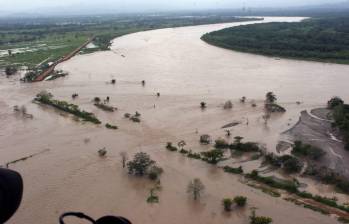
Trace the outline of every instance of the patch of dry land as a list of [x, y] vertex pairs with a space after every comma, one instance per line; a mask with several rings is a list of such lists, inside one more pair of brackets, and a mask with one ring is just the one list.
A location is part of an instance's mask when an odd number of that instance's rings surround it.
[[[200, 135], [207, 134], [214, 140], [220, 137], [231, 143], [235, 136], [243, 136], [245, 141], [259, 142], [268, 152], [275, 152], [278, 141], [292, 142], [291, 135], [282, 134], [298, 122], [301, 111], [322, 107], [329, 98], [337, 94], [349, 102], [349, 66], [291, 60], [283, 60], [225, 50], [208, 45], [199, 39], [205, 33], [231, 26], [249, 24], [253, 21], [236, 24], [220, 24], [150, 31], [131, 34], [114, 40], [111, 51], [78, 56], [57, 66], [71, 75], [55, 80], [29, 84], [19, 82], [19, 76], [7, 77], [0, 75], [0, 163], [4, 164], [31, 155], [36, 156], [8, 165], [23, 175], [25, 185], [23, 202], [19, 210], [9, 223], [38, 223], [45, 224], [56, 223], [59, 215], [67, 211], [82, 211], [96, 218], [108, 214], [121, 215], [129, 218], [133, 223], [174, 224], [249, 223], [250, 208], [257, 207], [257, 215], [271, 216], [276, 224], [304, 223], [309, 224], [330, 224], [338, 222], [335, 216], [325, 215], [283, 199], [289, 196], [286, 192], [277, 190], [282, 197], [274, 197], [258, 188], [248, 186], [243, 176], [226, 173], [219, 167], [226, 166], [241, 167], [246, 174], [257, 168], [261, 175], [290, 179], [294, 177], [261, 165], [262, 160], [255, 156], [234, 154], [232, 159], [227, 149], [224, 155], [227, 159], [214, 165], [198, 160], [187, 158], [184, 154], [166, 151], [166, 142], [173, 142], [176, 147], [180, 139], [186, 142], [185, 149], [194, 152], [203, 152], [214, 148], [214, 144], [200, 145]], [[147, 204], [150, 189], [154, 187], [154, 181], [129, 175], [122, 165], [120, 152], [126, 151], [129, 158], [141, 151], [148, 153], [164, 171], [160, 178], [162, 189], [156, 192], [160, 203]], [[102, 123], [98, 125], [80, 120], [70, 114], [46, 105], [31, 102], [43, 89], [52, 93], [55, 99], [78, 105], [80, 109], [93, 113]], [[326, 196], [337, 196], [340, 200], [340, 204], [348, 202], [349, 197], [337, 193], [330, 187], [305, 178], [300, 178], [305, 190]], [[277, 94], [279, 104], [287, 109], [285, 113], [273, 113], [265, 124], [264, 99], [269, 90]], [[333, 150], [329, 164], [334, 168], [345, 169], [347, 163], [338, 163], [336, 158], [347, 153], [336, 147], [324, 132], [313, 138], [323, 138]], [[222, 199], [242, 195], [248, 198], [246, 207], [227, 212], [223, 212]], [[199, 201], [194, 201], [187, 192], [187, 185], [193, 178], [200, 178], [206, 189]], [[108, 95], [110, 99], [106, 104], [119, 108], [113, 112], [102, 110], [94, 105], [94, 98], [98, 97], [103, 101]], [[284, 18], [265, 18], [264, 22], [280, 21], [297, 22], [303, 18]], [[140, 122], [131, 122], [124, 114], [134, 115], [137, 110], [140, 114]], [[233, 109], [222, 109], [228, 99], [233, 103]], [[25, 112], [12, 110], [15, 105], [27, 107]], [[107, 151], [106, 157], [100, 157], [97, 152], [104, 147]], [[117, 130], [105, 128], [106, 123], [118, 126]], [[284, 153], [290, 152], [285, 145], [277, 147]], [[206, 102], [206, 109], [199, 108], [202, 101]], [[247, 97], [245, 104], [240, 102], [242, 95]], [[231, 131], [231, 137], [227, 137], [225, 130]], [[234, 123], [225, 129], [221, 127]], [[116, 80], [115, 84], [111, 84], [112, 79]]]

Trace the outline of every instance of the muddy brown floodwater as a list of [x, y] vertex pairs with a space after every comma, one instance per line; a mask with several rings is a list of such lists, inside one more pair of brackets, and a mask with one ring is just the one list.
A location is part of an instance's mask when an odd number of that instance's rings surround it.
[[[277, 224], [305, 223], [309, 224], [336, 223], [334, 219], [270, 196], [239, 182], [239, 177], [227, 174], [205, 163], [188, 159], [176, 153], [167, 152], [164, 147], [167, 141], [176, 142], [183, 139], [187, 142], [187, 149], [202, 151], [208, 149], [198, 144], [200, 134], [209, 134], [216, 138], [225, 135], [221, 127], [232, 122], [242, 122], [231, 128], [232, 136], [240, 135], [249, 140], [263, 143], [273, 152], [282, 132], [288, 129], [298, 121], [300, 112], [322, 106], [331, 96], [338, 95], [349, 101], [349, 66], [273, 58], [229, 51], [208, 45], [199, 39], [204, 33], [232, 26], [249, 24], [254, 22], [220, 24], [157, 30], [137, 33], [114, 39], [111, 51], [78, 56], [62, 64], [58, 68], [70, 72], [69, 76], [54, 81], [29, 84], [19, 82], [19, 77], [0, 78], [0, 164], [44, 151], [28, 160], [9, 165], [23, 175], [25, 185], [23, 202], [19, 210], [9, 223], [35, 223], [48, 224], [57, 223], [58, 216], [65, 211], [82, 211], [96, 218], [106, 214], [124, 215], [135, 223], [173, 224], [248, 223], [249, 207], [258, 207], [257, 214], [271, 216]], [[150, 205], [145, 202], [152, 184], [146, 180], [130, 177], [122, 167], [119, 155], [120, 151], [127, 151], [130, 156], [139, 151], [146, 151], [165, 169], [161, 179], [163, 189], [159, 192], [160, 204]], [[79, 97], [73, 102], [84, 109], [95, 113], [104, 123], [108, 122], [119, 126], [119, 130], [112, 131], [100, 126], [75, 121], [72, 117], [48, 107], [38, 105], [31, 102], [35, 95], [44, 89], [53, 93], [55, 98], [70, 101], [72, 93], [78, 93]], [[274, 91], [287, 111], [284, 115], [274, 115], [267, 126], [262, 121], [262, 102], [267, 91]], [[225, 214], [222, 210], [221, 200], [225, 197], [232, 197], [243, 194], [248, 197], [248, 208]], [[194, 203], [186, 194], [186, 187], [190, 179], [200, 177], [206, 187], [205, 194], [199, 203]], [[110, 95], [110, 104], [119, 108], [118, 112], [108, 113], [100, 110], [91, 103], [94, 96], [105, 98]], [[33, 119], [25, 119], [12, 112], [15, 105], [26, 105], [28, 113], [35, 115]], [[142, 115], [142, 122], [137, 124], [123, 118], [123, 113], [139, 111]], [[266, 18], [264, 22], [297, 22], [303, 18]], [[231, 110], [222, 110], [225, 100], [232, 100], [235, 107]], [[104, 159], [98, 157], [97, 151], [104, 147], [108, 150], [108, 156]], [[201, 100], [207, 102], [207, 109], [203, 111], [199, 108]], [[238, 99], [246, 95], [248, 104], [240, 104]], [[257, 108], [251, 107], [250, 100], [256, 100]], [[112, 79], [116, 79], [116, 85], [107, 84]], [[146, 80], [146, 85], [142, 87], [141, 80]], [[157, 92], [161, 92], [161, 97], [156, 97]], [[296, 101], [303, 102], [299, 106]]]

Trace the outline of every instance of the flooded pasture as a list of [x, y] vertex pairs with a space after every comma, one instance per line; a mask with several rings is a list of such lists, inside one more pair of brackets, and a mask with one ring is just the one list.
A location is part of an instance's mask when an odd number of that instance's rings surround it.
[[[204, 33], [232, 26], [249, 24], [254, 22], [219, 24], [156, 30], [131, 34], [115, 39], [111, 51], [77, 56], [57, 67], [67, 72], [71, 75], [53, 81], [28, 84], [19, 82], [19, 77], [0, 77], [0, 163], [3, 164], [32, 154], [41, 153], [29, 159], [9, 166], [23, 174], [25, 186], [23, 202], [19, 210], [10, 223], [56, 223], [61, 213], [68, 211], [82, 211], [96, 218], [108, 214], [127, 216], [133, 223], [189, 223], [248, 223], [249, 208], [258, 207], [257, 214], [273, 217], [275, 223], [283, 224], [300, 223], [334, 223], [335, 219], [300, 207], [279, 198], [274, 198], [240, 182], [239, 176], [230, 175], [205, 163], [188, 159], [179, 154], [166, 151], [165, 146], [168, 141], [175, 142], [186, 140], [188, 149], [200, 152], [213, 146], [200, 146], [199, 141], [200, 134], [210, 134], [214, 139], [225, 136], [222, 126], [236, 121], [240, 124], [230, 128], [233, 137], [239, 135], [248, 140], [264, 143], [269, 151], [274, 151], [282, 133], [296, 124], [302, 111], [324, 106], [328, 99], [337, 95], [348, 101], [349, 66], [273, 58], [231, 51], [211, 46], [199, 39]], [[147, 180], [129, 176], [122, 166], [119, 152], [126, 151], [131, 158], [135, 152], [146, 151], [164, 170], [161, 179], [162, 190], [158, 193], [160, 204], [151, 205], [146, 202], [150, 189], [155, 185]], [[50, 91], [56, 98], [72, 102], [87, 111], [93, 112], [104, 123], [117, 124], [120, 130], [109, 130], [100, 125], [78, 122], [69, 115], [46, 106], [32, 103], [32, 99], [42, 90]], [[267, 126], [263, 120], [263, 99], [268, 90], [277, 94], [279, 104], [288, 109], [284, 115], [273, 115]], [[221, 199], [243, 194], [248, 197], [248, 208], [238, 209], [229, 214], [223, 212]], [[185, 191], [189, 180], [199, 177], [207, 188], [200, 202], [194, 203]], [[94, 97], [106, 98], [110, 96], [110, 104], [119, 108], [115, 113], [108, 113], [95, 107], [92, 101]], [[35, 117], [29, 120], [13, 113], [14, 105], [26, 105], [27, 111]], [[124, 118], [124, 113], [134, 113], [141, 112], [141, 124], [134, 123]], [[298, 22], [303, 18], [270, 18], [260, 22]], [[105, 146], [108, 152], [106, 159], [98, 157], [97, 151]], [[231, 99], [234, 105], [232, 110], [223, 110], [223, 103]], [[208, 103], [205, 110], [199, 109], [202, 101]], [[245, 104], [238, 102], [242, 96], [248, 97]], [[80, 94], [74, 101], [70, 96], [74, 93]], [[247, 163], [243, 168], [249, 171], [251, 163]], [[116, 79], [116, 85], [109, 84], [111, 79]], [[140, 84], [142, 80], [146, 81], [145, 87]], [[250, 106], [253, 100], [258, 107]], [[161, 93], [160, 97], [155, 96], [157, 92]]]

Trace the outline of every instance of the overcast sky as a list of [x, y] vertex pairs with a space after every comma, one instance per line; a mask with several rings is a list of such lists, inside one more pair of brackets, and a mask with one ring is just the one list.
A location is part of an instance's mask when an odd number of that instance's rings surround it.
[[101, 9], [103, 8], [110, 9], [110, 8], [129, 11], [163, 10], [192, 9], [210, 9], [233, 8], [238, 8], [244, 5], [247, 7], [279, 7], [298, 6], [319, 4], [341, 2], [346, 0], [0, 0], [0, 11], [16, 12], [25, 11], [32, 11], [36, 9], [60, 7], [67, 7], [82, 8], [95, 7]]

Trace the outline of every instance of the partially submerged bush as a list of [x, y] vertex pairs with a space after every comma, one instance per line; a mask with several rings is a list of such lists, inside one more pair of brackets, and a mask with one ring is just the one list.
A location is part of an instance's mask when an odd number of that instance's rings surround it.
[[325, 151], [320, 148], [318, 148], [314, 146], [308, 144], [304, 144], [300, 141], [295, 141], [294, 146], [293, 144], [292, 154], [296, 155], [297, 156], [303, 156], [309, 158], [313, 160], [317, 160], [321, 158], [326, 154]]
[[150, 192], [150, 194], [148, 198], [147, 199], [147, 203], [159, 203], [159, 198], [155, 193], [155, 189], [151, 189]]
[[236, 206], [243, 207], [246, 205], [247, 199], [246, 197], [242, 196], [237, 196], [234, 198], [234, 202], [238, 205]]
[[257, 216], [252, 219], [251, 217], [250, 224], [268, 224], [272, 223], [273, 220], [271, 219], [273, 218], [261, 216]]
[[172, 142], [167, 142], [166, 149], [173, 152], [176, 151], [178, 151], [178, 148], [174, 146], [173, 146]]
[[278, 156], [273, 153], [269, 153], [267, 154], [266, 154], [264, 158], [265, 158], [264, 162], [265, 164], [269, 164], [275, 167], [279, 167], [284, 169], [286, 172], [291, 173], [297, 173], [301, 171], [303, 167], [303, 163], [298, 159], [295, 157], [288, 155]]
[[282, 167], [286, 172], [291, 173], [297, 173], [301, 171], [303, 167], [303, 163], [295, 157], [289, 156], [290, 155], [286, 155], [281, 157], [280, 158], [283, 164], [283, 167]]
[[189, 151], [182, 148], [179, 152], [182, 154], [188, 154], [189, 152]]
[[184, 147], [186, 144], [187, 143], [183, 140], [182, 140], [177, 143], [177, 144], [179, 148], [184, 149]]
[[187, 155], [188, 158], [197, 159], [201, 159], [201, 155], [198, 153], [193, 152], [190, 150]]
[[201, 135], [200, 138], [200, 143], [203, 144], [210, 144], [211, 143], [211, 139], [210, 135], [204, 134], [206, 135]]
[[237, 167], [239, 168], [235, 168], [228, 166], [224, 166], [223, 168], [224, 172], [235, 174], [242, 174], [243, 172], [243, 170], [241, 166]]
[[98, 97], [96, 97], [92, 100], [96, 103], [100, 103], [101, 101], [102, 100]]
[[24, 118], [28, 118], [32, 119], [35, 117], [31, 114], [28, 114], [27, 111], [27, 109], [25, 105], [20, 106], [20, 107], [17, 105], [14, 106], [14, 111], [18, 113], [24, 117]]
[[148, 172], [148, 175], [149, 179], [153, 180], [157, 180], [163, 172], [163, 169], [162, 168], [155, 165], [154, 165], [152, 166], [151, 166]]
[[267, 185], [271, 187], [285, 190], [291, 193], [297, 193], [298, 191], [298, 186], [294, 181], [278, 180], [277, 180], [273, 177], [266, 177], [260, 176], [257, 170], [254, 170], [250, 173], [245, 175], [246, 177], [254, 180]]
[[101, 148], [98, 152], [99, 156], [101, 157], [105, 157], [107, 153], [107, 151], [104, 147], [102, 150]]
[[336, 96], [332, 98], [328, 101], [327, 106], [329, 109], [333, 109], [338, 106], [341, 105], [345, 104], [344, 103], [344, 102], [340, 97]]
[[265, 104], [265, 108], [268, 112], [273, 113], [277, 112], [282, 113], [286, 112], [286, 109], [279, 105], [274, 103], [268, 103], [270, 104]]
[[94, 105], [100, 109], [101, 109], [108, 112], [114, 112], [116, 108], [115, 108], [104, 103], [95, 103]]
[[17, 68], [12, 66], [7, 66], [5, 69], [5, 74], [8, 76], [12, 75], [16, 73], [17, 73]]
[[276, 95], [272, 92], [268, 92], [266, 95], [266, 104], [272, 104], [276, 102], [277, 100], [277, 99]]
[[256, 216], [256, 213], [254, 208], [251, 213], [250, 220], [250, 224], [269, 224], [273, 222], [272, 218], [263, 216]]
[[203, 152], [201, 153], [202, 157], [203, 160], [206, 161], [211, 164], [216, 164], [220, 161], [221, 161], [224, 155], [223, 156], [223, 151], [219, 149], [215, 149], [205, 152]]
[[232, 109], [233, 108], [233, 104], [230, 100], [226, 102], [225, 101], [223, 108], [227, 110], [228, 109]]
[[229, 148], [229, 143], [224, 139], [220, 138], [216, 140], [215, 141], [215, 148], [220, 149], [224, 149]]
[[141, 114], [137, 112], [136, 111], [134, 115], [129, 114], [131, 113], [126, 113], [125, 112], [124, 117], [127, 118], [136, 123], [140, 123], [141, 121], [140, 116], [141, 118]]
[[256, 152], [261, 151], [260, 147], [259, 147], [258, 143], [250, 142], [242, 143], [243, 137], [237, 136], [233, 139], [235, 139], [233, 143], [229, 145], [229, 148], [232, 150], [234, 150], [246, 152]]
[[106, 128], [116, 130], [118, 129], [118, 127], [114, 125], [112, 125], [108, 123], [104, 126], [106, 126]]
[[35, 80], [37, 76], [41, 74], [41, 70], [37, 69], [33, 70], [30, 70], [26, 72], [23, 78], [21, 78], [21, 81], [26, 82], [31, 82]]
[[222, 205], [223, 203], [224, 210], [228, 212], [232, 210], [232, 206], [234, 201], [230, 198], [225, 198], [224, 200], [223, 198]]
[[343, 176], [333, 170], [326, 167], [321, 167], [319, 168], [313, 165], [309, 165], [306, 170], [304, 174], [315, 177], [317, 179], [322, 182], [326, 184], [331, 184], [335, 186], [338, 190], [344, 193], [349, 194], [349, 182], [346, 177]]
[[276, 95], [272, 92], [268, 92], [266, 95], [265, 106], [266, 111], [270, 113], [279, 112], [283, 113], [287, 110], [276, 103], [277, 99]]
[[129, 119], [132, 121], [136, 123], [140, 123], [141, 121], [139, 117], [133, 116]]

